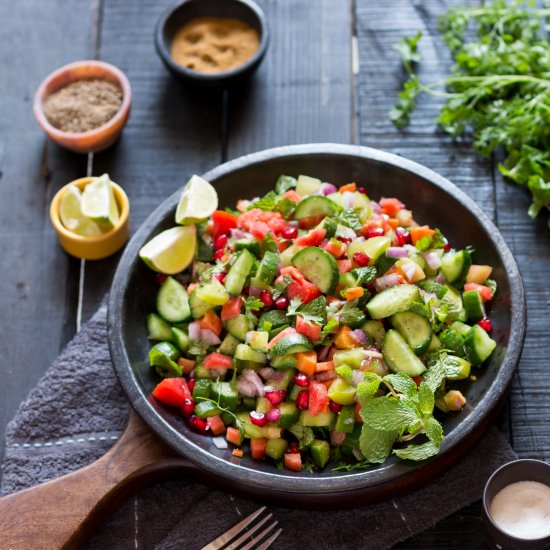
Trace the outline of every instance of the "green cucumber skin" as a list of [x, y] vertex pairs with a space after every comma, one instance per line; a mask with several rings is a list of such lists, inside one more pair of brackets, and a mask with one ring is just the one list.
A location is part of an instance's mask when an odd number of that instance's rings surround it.
[[426, 318], [411, 312], [406, 311], [394, 314], [390, 319], [393, 325], [403, 337], [407, 343], [418, 356], [423, 355], [429, 347], [433, 331], [430, 323]]
[[241, 341], [241, 342], [245, 340], [247, 331], [252, 330], [252, 328], [249, 321], [245, 314], [240, 314], [225, 321], [224, 325], [227, 331], [235, 338]]
[[465, 310], [469, 321], [474, 323], [481, 320], [486, 316], [485, 309], [483, 302], [479, 293], [475, 290], [464, 291], [462, 298]]
[[196, 291], [193, 291], [190, 295], [189, 299], [190, 309], [193, 318], [198, 319], [202, 317], [206, 313], [210, 310], [214, 308], [214, 304], [209, 304], [201, 299], [197, 296]]
[[257, 280], [264, 284], [271, 284], [276, 275], [279, 259], [279, 254], [271, 251], [266, 251], [261, 261], [255, 276]]
[[298, 333], [294, 333], [283, 337], [281, 340], [277, 341], [271, 350], [273, 355], [283, 355], [308, 351], [310, 351], [314, 348], [306, 337]]
[[447, 282], [453, 284], [461, 281], [465, 278], [472, 263], [471, 254], [469, 250], [454, 251], [448, 252], [442, 256], [441, 270]]
[[405, 284], [386, 289], [374, 296], [367, 304], [367, 309], [372, 319], [378, 319], [385, 318], [397, 313], [409, 310], [412, 303], [420, 300], [420, 293], [417, 286], [410, 284]]
[[338, 265], [333, 256], [321, 248], [310, 246], [300, 251], [293, 256], [291, 260], [292, 265], [298, 269], [307, 279], [318, 287], [325, 294], [333, 294], [339, 281], [339, 272]]
[[478, 325], [474, 325], [466, 335], [464, 339], [464, 348], [466, 353], [466, 357], [471, 364], [477, 366], [482, 364], [491, 354], [496, 347], [496, 342], [489, 336], [485, 330]]
[[234, 296], [240, 295], [246, 283], [246, 280], [253, 266], [255, 261], [254, 257], [247, 249], [243, 249], [227, 274], [225, 281], [225, 288], [228, 293]]
[[294, 219], [297, 220], [313, 217], [322, 216], [330, 216], [334, 214], [336, 210], [336, 207], [333, 201], [323, 196], [311, 196], [303, 199], [296, 207], [294, 215]]
[[412, 377], [421, 375], [427, 369], [422, 362], [414, 353], [405, 340], [396, 329], [391, 329], [385, 334], [382, 350], [384, 361], [393, 372], [402, 372]]
[[157, 294], [156, 303], [157, 309], [162, 318], [171, 323], [181, 322], [188, 319], [191, 315], [188, 293], [182, 284], [172, 277], [167, 277], [161, 286]]
[[148, 339], [152, 340], [161, 341], [170, 341], [172, 337], [172, 330], [171, 325], [156, 313], [152, 313], [147, 316]]

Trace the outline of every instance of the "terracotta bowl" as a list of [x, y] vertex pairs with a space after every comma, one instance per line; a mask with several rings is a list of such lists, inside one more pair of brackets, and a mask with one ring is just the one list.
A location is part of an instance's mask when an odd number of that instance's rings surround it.
[[[112, 145], [119, 137], [129, 117], [131, 104], [131, 88], [127, 77], [117, 68], [105, 62], [90, 60], [85, 60], [68, 64], [51, 73], [40, 85], [35, 94], [33, 109], [37, 121], [47, 135], [54, 141], [63, 147], [79, 153], [98, 152]], [[70, 83], [79, 80], [92, 78], [106, 79], [115, 83], [121, 88], [123, 94], [122, 105], [114, 117], [98, 128], [85, 132], [78, 133], [62, 131], [52, 126], [45, 116], [43, 109], [44, 102], [49, 95]]]
[[58, 237], [61, 246], [67, 253], [80, 259], [93, 260], [102, 259], [115, 253], [125, 244], [129, 235], [129, 217], [130, 207], [128, 197], [122, 188], [113, 181], [113, 188], [120, 215], [118, 223], [110, 230], [100, 235], [94, 236], [82, 236], [69, 231], [61, 222], [59, 211], [61, 198], [71, 185], [75, 185], [81, 190], [95, 178], [85, 177], [73, 181], [61, 188], [54, 197], [50, 206], [50, 218]]

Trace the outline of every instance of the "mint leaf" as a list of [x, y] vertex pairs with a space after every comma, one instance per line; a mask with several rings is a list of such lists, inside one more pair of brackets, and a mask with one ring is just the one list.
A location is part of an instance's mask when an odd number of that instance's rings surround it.
[[261, 249], [262, 255], [266, 253], [268, 251], [273, 252], [278, 254], [278, 248], [276, 243], [271, 233], [269, 231], [263, 238], [261, 242]]
[[249, 206], [247, 210], [256, 209], [267, 211], [272, 211], [274, 208], [279, 195], [273, 191], [269, 191], [264, 197], [254, 202]]
[[360, 414], [364, 423], [375, 430], [386, 431], [392, 431], [405, 429], [412, 424], [418, 422], [418, 414], [416, 410], [399, 400], [393, 397], [380, 397], [365, 404], [361, 410]]
[[356, 286], [360, 286], [364, 284], [368, 284], [372, 282], [375, 277], [376, 277], [377, 271], [376, 267], [372, 266], [365, 266], [367, 267], [357, 268], [353, 270], [352, 269], [352, 273], [357, 279], [355, 283]]
[[434, 393], [426, 383], [422, 382], [418, 389], [418, 405], [420, 410], [423, 415], [430, 415], [433, 413], [434, 403]]
[[407, 396], [412, 397], [417, 394], [417, 388], [416, 384], [412, 379], [412, 378], [404, 373], [398, 373], [394, 374], [391, 374], [384, 376], [383, 380], [391, 385], [394, 390]]
[[440, 444], [444, 437], [443, 433], [443, 429], [440, 423], [433, 417], [430, 417], [425, 420], [424, 427], [424, 432], [429, 439], [436, 444]]
[[371, 463], [382, 463], [387, 459], [391, 452], [392, 446], [398, 435], [398, 431], [381, 431], [373, 429], [366, 425], [363, 425], [359, 440], [359, 449], [367, 461]]
[[335, 370], [338, 375], [345, 380], [348, 384], [352, 384], [353, 374], [353, 370], [350, 366], [346, 365], [341, 365], [335, 368]]
[[402, 459], [418, 461], [424, 460], [433, 456], [439, 453], [440, 447], [441, 446], [431, 441], [420, 445], [410, 445], [402, 449], [394, 449], [393, 453]]
[[366, 372], [365, 371], [364, 376], [366, 380], [358, 384], [356, 394], [358, 402], [363, 406], [372, 399], [377, 392], [379, 388], [382, 378], [374, 373]]
[[441, 353], [437, 358], [431, 365], [424, 375], [424, 382], [430, 389], [434, 393], [439, 387], [443, 381], [446, 373], [445, 364], [447, 357], [447, 353]]

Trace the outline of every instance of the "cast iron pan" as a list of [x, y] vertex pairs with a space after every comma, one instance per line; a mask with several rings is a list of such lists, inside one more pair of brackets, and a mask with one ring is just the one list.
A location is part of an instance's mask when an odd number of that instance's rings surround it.
[[[268, 192], [280, 174], [308, 174], [339, 185], [353, 181], [365, 187], [371, 197], [396, 196], [412, 209], [417, 220], [440, 228], [456, 249], [470, 244], [476, 249], [475, 263], [492, 265], [499, 289], [490, 311], [497, 347], [487, 365], [475, 370], [476, 382], [464, 381], [460, 388], [467, 397], [468, 404], [461, 413], [450, 415], [444, 422], [445, 438], [439, 455], [422, 463], [411, 463], [392, 458], [382, 465], [360, 472], [334, 472], [329, 464], [322, 473], [280, 471], [273, 464], [232, 457], [230, 450], [217, 449], [210, 438], [190, 431], [179, 414], [155, 401], [150, 394], [159, 379], [147, 363], [148, 348], [145, 317], [154, 310], [157, 287], [154, 274], [137, 258], [141, 246], [159, 232], [174, 225], [174, 213], [181, 191], [176, 192], [155, 210], [136, 233], [124, 252], [114, 278], [109, 303], [109, 343], [114, 369], [132, 406], [150, 430], [133, 413], [126, 431], [117, 445], [96, 463], [74, 474], [0, 500], [0, 532], [4, 531], [41, 497], [65, 506], [64, 515], [78, 502], [72, 523], [64, 521], [64, 544], [72, 545], [92, 529], [94, 521], [106, 511], [106, 505], [118, 500], [136, 486], [161, 475], [188, 474], [230, 491], [293, 507], [328, 509], [367, 505], [421, 485], [448, 468], [480, 438], [497, 413], [521, 353], [526, 323], [523, 287], [518, 267], [500, 233], [476, 203], [446, 179], [423, 166], [394, 155], [363, 147], [331, 144], [316, 144], [276, 148], [245, 156], [222, 165], [203, 176], [217, 187], [221, 206], [234, 206], [238, 198], [252, 198]], [[41, 536], [60, 539], [59, 529], [38, 518]], [[24, 533], [15, 532], [11, 540], [27, 541]], [[83, 487], [88, 502], [81, 503]], [[31, 521], [37, 524], [36, 511]], [[12, 519], [1, 519], [7, 513]]]

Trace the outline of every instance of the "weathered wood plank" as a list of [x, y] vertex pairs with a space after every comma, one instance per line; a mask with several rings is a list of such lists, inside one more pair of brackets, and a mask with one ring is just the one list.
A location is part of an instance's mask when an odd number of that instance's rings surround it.
[[[183, 186], [192, 173], [202, 173], [220, 161], [220, 109], [218, 97], [205, 98], [175, 81], [165, 69], [155, 51], [153, 39], [154, 28], [161, 13], [171, 2], [146, 0], [131, 2], [109, 0], [104, 2], [102, 20], [100, 58], [115, 65], [125, 72], [131, 82], [133, 98], [130, 120], [119, 142], [109, 150], [94, 156], [94, 176], [106, 172], [127, 191], [131, 205], [131, 224], [134, 231], [158, 205], [175, 190]], [[100, 261], [86, 263], [83, 321], [90, 317], [109, 288], [119, 255]]]
[[[49, 72], [66, 63], [90, 56], [91, 44], [89, 33], [90, 5], [86, 2], [72, 2], [69, 10], [65, 1], [56, 0], [46, 3], [31, 0], [17, 3], [0, 2], [0, 64], [2, 71], [0, 82], [0, 235], [3, 272], [0, 281], [0, 292], [4, 314], [0, 320], [0, 362], [3, 378], [0, 388], [0, 433], [4, 433], [5, 427], [20, 403], [74, 332], [78, 261], [71, 259], [59, 248], [54, 231], [49, 222], [49, 204], [55, 192], [64, 184], [82, 175], [85, 165], [84, 158], [62, 150], [47, 140], [35, 121], [32, 112], [32, 103], [36, 87]], [[0, 442], [0, 461], [2, 461], [4, 438]]]

